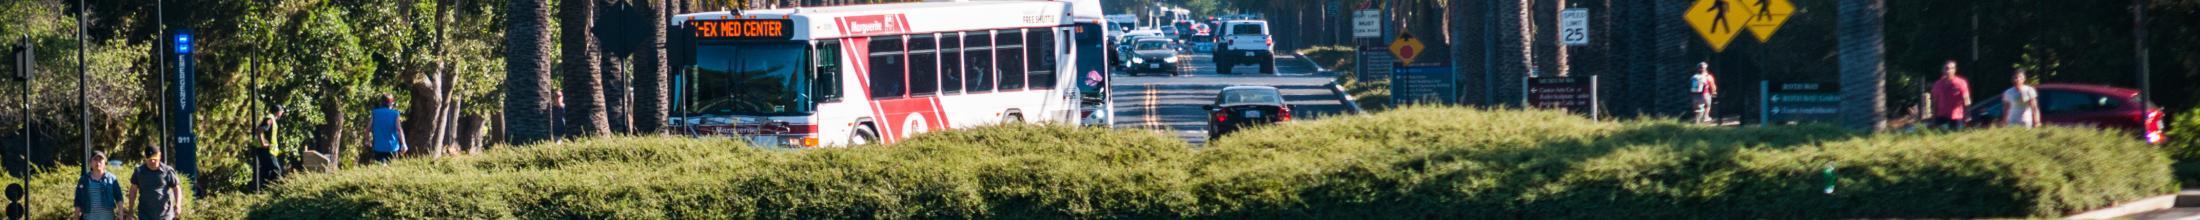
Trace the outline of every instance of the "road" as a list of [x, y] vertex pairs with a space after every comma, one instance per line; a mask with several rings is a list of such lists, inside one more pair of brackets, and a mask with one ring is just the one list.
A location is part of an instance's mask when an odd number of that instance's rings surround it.
[[1335, 75], [1320, 72], [1309, 62], [1291, 55], [1276, 56], [1277, 75], [1260, 74], [1256, 65], [1237, 66], [1232, 75], [1218, 75], [1209, 55], [1185, 55], [1183, 70], [1189, 74], [1178, 76], [1133, 76], [1117, 70], [1112, 83], [1115, 108], [1115, 127], [1150, 129], [1179, 136], [1195, 145], [1204, 145], [1207, 141], [1206, 121], [1209, 116], [1201, 107], [1212, 103], [1219, 90], [1228, 86], [1245, 85], [1272, 86], [1281, 89], [1288, 103], [1295, 105], [1292, 114], [1294, 120], [1314, 120], [1326, 115], [1346, 114], [1351, 111], [1330, 87]]

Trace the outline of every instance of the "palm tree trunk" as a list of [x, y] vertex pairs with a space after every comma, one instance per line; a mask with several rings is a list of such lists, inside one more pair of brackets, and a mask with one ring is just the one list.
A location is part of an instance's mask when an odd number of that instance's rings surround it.
[[1884, 21], [1885, 7], [1884, 0], [1841, 0], [1838, 4], [1837, 33], [1840, 81], [1841, 105], [1840, 109], [1843, 126], [1852, 130], [1875, 131], [1885, 126], [1885, 96]]
[[600, 73], [598, 46], [591, 31], [594, 26], [595, 0], [574, 0], [559, 2], [560, 42], [561, 64], [560, 69], [564, 78], [560, 91], [565, 97], [566, 129], [560, 130], [567, 136], [578, 137], [595, 136], [608, 133], [609, 128]]
[[505, 102], [505, 122], [510, 128], [508, 140], [515, 144], [531, 144], [551, 139], [550, 103], [544, 99], [548, 97], [550, 60], [547, 51], [550, 46], [547, 5], [541, 0], [513, 0], [508, 2], [507, 32], [505, 36], [507, 77], [505, 84], [507, 95]]
[[670, 13], [670, 0], [656, 0], [648, 5], [649, 9], [644, 11], [648, 21], [650, 32], [635, 62], [634, 87], [635, 92], [633, 126], [635, 133], [656, 133], [666, 124], [668, 116], [668, 98], [666, 82], [667, 76], [667, 56], [664, 43], [667, 36], [667, 17]]

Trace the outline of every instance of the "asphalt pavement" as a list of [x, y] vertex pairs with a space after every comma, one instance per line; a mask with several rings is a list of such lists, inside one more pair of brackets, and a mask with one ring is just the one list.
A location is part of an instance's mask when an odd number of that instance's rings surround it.
[[1280, 89], [1288, 103], [1294, 105], [1292, 116], [1296, 121], [1315, 120], [1327, 115], [1345, 114], [1351, 112], [1331, 86], [1335, 75], [1321, 72], [1311, 63], [1292, 55], [1276, 55], [1277, 74], [1260, 74], [1256, 65], [1237, 65], [1231, 75], [1218, 75], [1209, 55], [1184, 55], [1180, 69], [1186, 73], [1179, 76], [1169, 76], [1159, 73], [1143, 73], [1137, 76], [1121, 71], [1115, 71], [1112, 82], [1115, 111], [1115, 127], [1149, 129], [1176, 135], [1195, 145], [1204, 145], [1207, 141], [1206, 122], [1209, 116], [1201, 107], [1213, 103], [1216, 94], [1223, 88], [1231, 86], [1271, 86]]

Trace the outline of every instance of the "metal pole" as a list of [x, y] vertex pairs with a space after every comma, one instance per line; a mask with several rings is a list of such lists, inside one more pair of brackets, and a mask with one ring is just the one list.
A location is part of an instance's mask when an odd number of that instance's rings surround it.
[[88, 82], [86, 64], [87, 35], [85, 26], [88, 6], [84, 0], [79, 0], [77, 19], [77, 37], [79, 49], [77, 54], [78, 62], [77, 70], [79, 77], [79, 100], [82, 152], [84, 164], [80, 164], [80, 172], [90, 174], [88, 169], [92, 152], [91, 133], [89, 122], [90, 114], [88, 102]]
[[2146, 0], [2133, 0], [2134, 27], [2135, 51], [2138, 69], [2139, 98], [2143, 107], [2151, 108], [2153, 104], [2149, 99], [2151, 94], [2150, 73], [2149, 51], [2147, 46], [2146, 5]]

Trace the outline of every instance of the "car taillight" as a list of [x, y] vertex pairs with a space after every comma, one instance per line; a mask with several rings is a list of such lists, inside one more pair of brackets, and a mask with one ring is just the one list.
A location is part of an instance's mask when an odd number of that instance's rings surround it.
[[1281, 107], [1280, 110], [1281, 121], [1290, 121], [1292, 118], [1291, 109], [1288, 107]]
[[1266, 38], [1266, 42], [1265, 40], [1266, 45], [1271, 46], [1273, 46], [1274, 42], [1273, 38]]
[[1227, 114], [1221, 113], [1214, 113], [1213, 115], [1215, 119], [1216, 122], [1226, 122], [1227, 120]]
[[2162, 114], [2160, 110], [2149, 110], [2144, 119], [2145, 132], [2145, 142], [2152, 144], [2161, 144], [2166, 138], [2162, 132], [2161, 126]]

